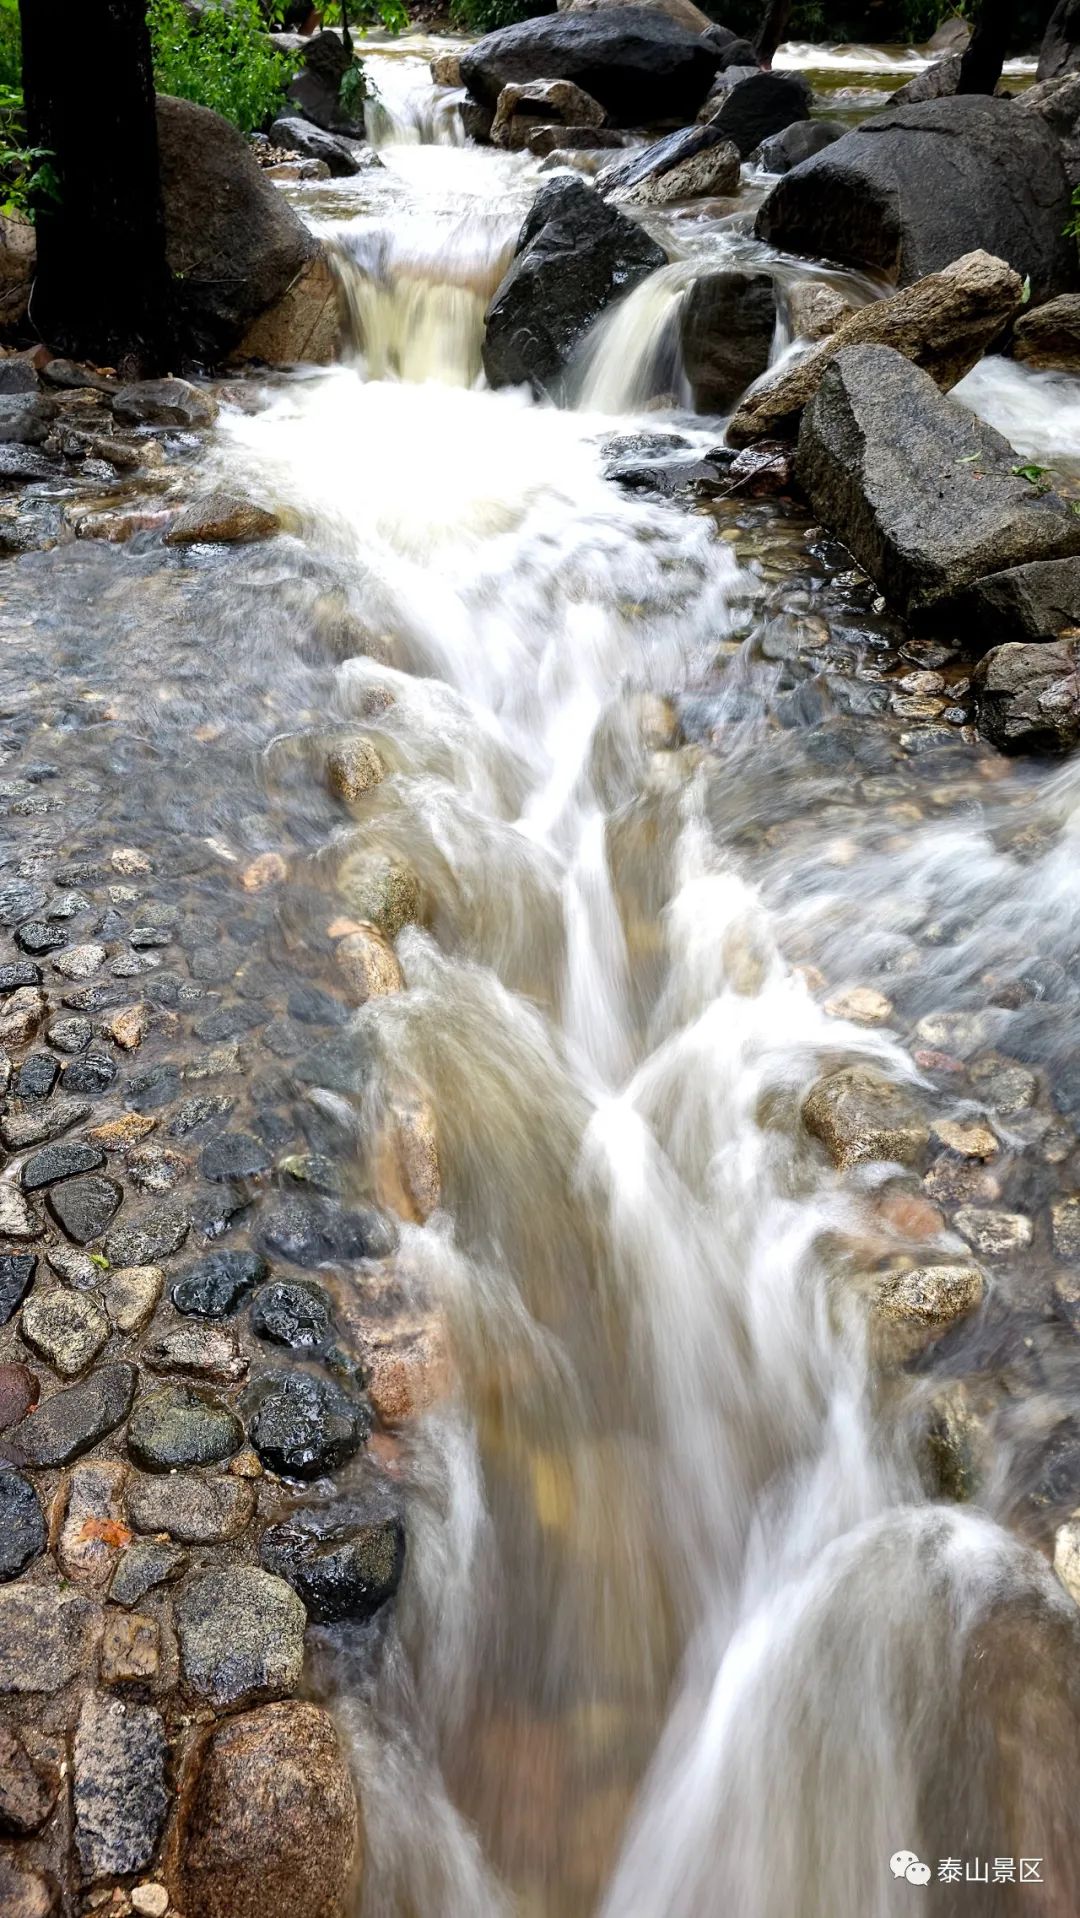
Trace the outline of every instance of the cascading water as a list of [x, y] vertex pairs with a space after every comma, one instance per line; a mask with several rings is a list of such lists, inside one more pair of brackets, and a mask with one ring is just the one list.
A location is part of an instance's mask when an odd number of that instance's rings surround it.
[[[895, 1037], [823, 1011], [799, 962], [842, 982], [897, 977], [912, 927], [964, 904], [988, 934], [979, 965], [958, 944], [916, 981], [925, 1013], [1023, 956], [1041, 886], [1052, 882], [1062, 953], [1080, 913], [1075, 861], [1039, 852], [1022, 888], [993, 824], [914, 822], [883, 775], [877, 813], [766, 716], [784, 654], [771, 627], [742, 643], [770, 583], [739, 564], [710, 517], [623, 495], [603, 477], [611, 413], [673, 389], [655, 354], [687, 275], [670, 267], [616, 313], [593, 348], [577, 412], [476, 389], [481, 320], [536, 174], [529, 159], [461, 151], [476, 193], [505, 193], [498, 209], [469, 202], [462, 169], [436, 184], [443, 149], [401, 144], [406, 215], [342, 228], [360, 362], [282, 387], [263, 411], [226, 419], [220, 460], [291, 510], [310, 544], [332, 556], [371, 648], [340, 666], [339, 712], [378, 741], [394, 775], [367, 794], [353, 831], [328, 850], [348, 910], [352, 864], [376, 845], [417, 874], [427, 922], [398, 941], [408, 990], [370, 1003], [357, 1017], [369, 1069], [355, 1093], [372, 1134], [383, 1105], [406, 1094], [436, 1113], [444, 1206], [403, 1234], [400, 1285], [443, 1329], [452, 1361], [444, 1395], [405, 1441], [411, 1559], [393, 1636], [374, 1666], [361, 1643], [328, 1649], [321, 1679], [352, 1735], [368, 1829], [363, 1918], [891, 1918], [919, 1902], [939, 1918], [968, 1908], [954, 1887], [891, 1874], [891, 1855], [1040, 1858], [1041, 1884], [979, 1883], [979, 1913], [1072, 1914], [1080, 1902], [1076, 1611], [1040, 1558], [985, 1512], [927, 1503], [919, 1480], [919, 1378], [877, 1369], [859, 1278], [905, 1257], [955, 1259], [964, 1246], [896, 1200], [880, 1167], [841, 1177], [825, 1169], [797, 1121], [804, 1093], [827, 1066], [865, 1060], [910, 1083], [917, 1070]], [[683, 740], [678, 718], [729, 660], [707, 750]], [[1075, 775], [1039, 802], [1047, 831], [1079, 817]], [[785, 616], [808, 639], [814, 602], [802, 587]]]

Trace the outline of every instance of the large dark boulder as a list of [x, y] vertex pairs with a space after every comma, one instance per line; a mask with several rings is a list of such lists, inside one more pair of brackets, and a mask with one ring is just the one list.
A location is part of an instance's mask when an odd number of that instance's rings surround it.
[[1073, 640], [1038, 644], [1010, 643], [995, 648], [979, 662], [972, 677], [979, 729], [1003, 752], [1053, 753], [1069, 750], [1080, 740], [1080, 642]]
[[1017, 472], [1017, 454], [1003, 437], [941, 394], [931, 376], [889, 346], [849, 346], [832, 360], [803, 416], [797, 451], [797, 477], [816, 514], [845, 544], [890, 600], [907, 614], [939, 614], [983, 576], [1038, 560], [1055, 559], [1080, 552], [1080, 520], [1053, 491], [1041, 492]]
[[294, 76], [289, 89], [289, 100], [296, 111], [325, 131], [360, 138], [364, 133], [363, 119], [352, 117], [342, 106], [340, 96], [341, 84], [353, 64], [353, 56], [345, 49], [341, 35], [328, 30], [312, 36], [305, 46], [303, 68]]
[[542, 390], [560, 377], [591, 327], [608, 306], [667, 262], [665, 253], [636, 222], [609, 205], [591, 188], [578, 179], [558, 177], [540, 189], [520, 234], [514, 260], [488, 307], [483, 355], [485, 372], [491, 386], [528, 383]]
[[1038, 81], [1055, 78], [1066, 72], [1080, 69], [1080, 0], [1060, 0], [1048, 23], [1040, 51], [1037, 75]]
[[1063, 232], [1070, 216], [1070, 193], [1058, 139], [1040, 112], [1025, 112], [1009, 100], [962, 95], [890, 111], [856, 129], [782, 178], [759, 209], [757, 234], [781, 250], [856, 264], [877, 270], [904, 286], [977, 248], [1005, 260], [1030, 281], [1036, 299], [1072, 287], [1078, 276], [1076, 246]]
[[982, 577], [954, 604], [957, 627], [967, 638], [976, 637], [979, 650], [1010, 641], [1041, 641], [1055, 639], [1080, 624], [1080, 555], [1057, 559], [1037, 560]]
[[766, 272], [734, 268], [702, 274], [687, 291], [680, 311], [680, 341], [684, 368], [698, 413], [716, 414], [728, 413], [752, 381], [758, 378], [768, 366], [776, 319], [776, 287], [772, 276]]
[[844, 123], [831, 120], [810, 119], [794, 122], [781, 132], [771, 136], [762, 142], [754, 157], [763, 168], [772, 173], [784, 174], [843, 137], [848, 130]]
[[667, 119], [692, 120], [707, 93], [722, 56], [699, 37], [662, 14], [643, 7], [617, 7], [607, 10], [557, 14], [520, 22], [486, 35], [462, 56], [461, 71], [466, 86], [477, 101], [493, 108], [507, 83], [557, 78], [570, 79], [602, 104], [616, 126], [651, 124]]
[[318, 242], [259, 168], [244, 137], [219, 115], [186, 101], [158, 96], [157, 117], [168, 258], [182, 320], [196, 351], [209, 360], [219, 359], [235, 346], [257, 316], [273, 306], [319, 252]]
[[342, 137], [325, 131], [311, 122], [299, 117], [279, 116], [270, 127], [270, 143], [280, 149], [299, 153], [304, 157], [322, 161], [333, 177], [348, 177], [361, 171], [361, 162], [347, 140]]
[[761, 72], [742, 80], [727, 93], [720, 109], [709, 122], [711, 128], [736, 146], [741, 156], [745, 158], [765, 140], [810, 117], [811, 92], [808, 84], [801, 74]]

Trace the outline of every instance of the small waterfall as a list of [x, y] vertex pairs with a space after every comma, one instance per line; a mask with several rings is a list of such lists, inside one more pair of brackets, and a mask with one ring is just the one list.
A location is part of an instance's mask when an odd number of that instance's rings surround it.
[[516, 232], [516, 222], [508, 229], [505, 221], [472, 214], [434, 237], [402, 221], [396, 229], [363, 227], [335, 242], [335, 254], [350, 324], [351, 344], [371, 380], [437, 381], [445, 385], [470, 387], [480, 375], [484, 313], [505, 269]]
[[426, 62], [413, 58], [380, 58], [374, 89], [365, 106], [365, 127], [370, 144], [377, 149], [400, 145], [463, 146], [466, 139], [460, 112], [461, 93], [432, 85]]
[[577, 404], [581, 410], [612, 414], [635, 413], [657, 398], [673, 398], [679, 405], [691, 403], [682, 365], [678, 329], [679, 312], [686, 289], [701, 269], [699, 263], [682, 261], [661, 268], [615, 306], [594, 330], [587, 344], [580, 371]]

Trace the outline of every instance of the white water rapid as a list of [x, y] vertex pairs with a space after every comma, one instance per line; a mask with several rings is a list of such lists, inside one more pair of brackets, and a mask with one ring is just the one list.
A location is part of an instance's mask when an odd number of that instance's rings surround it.
[[[362, 1918], [891, 1918], [913, 1911], [1071, 1917], [1080, 1906], [1080, 1659], [1075, 1607], [1014, 1522], [1007, 1457], [976, 1508], [928, 1497], [922, 1448], [932, 1379], [885, 1364], [868, 1334], [864, 1300], [876, 1273], [970, 1256], [951, 1223], [894, 1167], [835, 1173], [798, 1120], [802, 1100], [823, 1071], [863, 1060], [912, 1085], [911, 1023], [954, 1019], [938, 1050], [964, 1054], [959, 1019], [989, 1021], [981, 1041], [1008, 1053], [1009, 1006], [986, 1010], [985, 974], [1011, 978], [1036, 950], [1065, 967], [1080, 935], [1080, 781], [984, 769], [972, 740], [935, 778], [873, 739], [893, 724], [875, 663], [871, 595], [809, 566], [806, 523], [751, 511], [743, 524], [618, 488], [605, 475], [611, 433], [672, 432], [705, 450], [721, 429], [688, 417], [663, 336], [695, 262], [764, 254], [737, 224], [674, 213], [666, 230], [681, 259], [613, 315], [584, 356], [576, 410], [482, 388], [481, 319], [540, 173], [534, 161], [462, 145], [452, 99], [430, 88], [416, 50], [372, 58], [383, 171], [317, 190], [316, 211], [344, 257], [357, 354], [339, 368], [279, 383], [261, 410], [225, 416], [219, 464], [288, 512], [297, 536], [334, 562], [359, 636], [339, 667], [336, 716], [369, 735], [391, 769], [324, 854], [348, 915], [354, 864], [378, 847], [418, 875], [425, 920], [398, 939], [407, 990], [371, 1001], [356, 1017], [373, 1063], [357, 1095], [361, 1131], [403, 1087], [436, 1115], [443, 1204], [403, 1234], [400, 1282], [451, 1354], [441, 1395], [401, 1440], [410, 1554], [394, 1630], [376, 1661], [361, 1641], [327, 1644], [322, 1681], [352, 1739], [367, 1830]], [[971, 377], [969, 399], [1006, 427], [1045, 392], [1047, 428], [1080, 444], [1075, 400], [1004, 367]], [[942, 1880], [940, 1860], [1041, 1859], [1039, 1883]], [[868, 1027], [823, 1003], [870, 982], [904, 1010]], [[785, 660], [847, 642], [848, 679], [833, 659], [785, 694]], [[889, 1870], [900, 1850], [928, 1863], [928, 1882]], [[839, 709], [857, 756], [829, 758]], [[1018, 1275], [998, 1265], [992, 1296], [1015, 1303]]]

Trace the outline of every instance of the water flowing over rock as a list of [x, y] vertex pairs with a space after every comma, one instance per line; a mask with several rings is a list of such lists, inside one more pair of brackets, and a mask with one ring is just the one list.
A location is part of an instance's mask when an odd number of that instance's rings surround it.
[[1015, 565], [1080, 553], [1080, 520], [1056, 493], [1038, 491], [1017, 469], [1016, 456], [1004, 438], [942, 396], [930, 376], [888, 346], [845, 347], [831, 362], [803, 418], [798, 444], [797, 475], [816, 512], [841, 538], [887, 596], [909, 613], [924, 613], [956, 597], [984, 575]]
[[772, 274], [732, 268], [704, 274], [695, 281], [684, 298], [680, 316], [680, 341], [683, 364], [697, 412], [721, 414], [729, 410], [750, 384], [760, 376], [768, 365], [776, 324], [776, 287]]
[[483, 355], [485, 372], [492, 386], [527, 383], [540, 387], [549, 385], [565, 372], [577, 348], [602, 311], [667, 261], [663, 252], [636, 223], [613, 208], [580, 181], [558, 179], [541, 188], [519, 236], [515, 259], [487, 309]]
[[504, 85], [556, 78], [572, 81], [603, 106], [616, 126], [632, 126], [665, 119], [691, 120], [705, 96], [719, 64], [719, 55], [697, 36], [659, 12], [632, 5], [594, 11], [563, 13], [521, 22], [486, 35], [462, 55], [461, 70], [465, 85], [480, 103], [494, 108]]
[[782, 250], [866, 266], [905, 286], [978, 248], [1003, 260], [1030, 281], [1034, 298], [1045, 299], [1077, 284], [1076, 246], [1065, 237], [1071, 198], [1058, 139], [1039, 113], [1024, 113], [1008, 100], [961, 96], [888, 111], [849, 133], [786, 175], [763, 203], [757, 218], [758, 235]]
[[838, 352], [851, 345], [873, 343], [891, 347], [930, 373], [939, 387], [946, 391], [962, 379], [1021, 309], [1024, 284], [1007, 264], [978, 251], [880, 301], [873, 301], [842, 318], [831, 335], [817, 350], [783, 367], [748, 394], [728, 427], [729, 443], [740, 447], [756, 439], [795, 432], [801, 412], [820, 385], [825, 369]]

